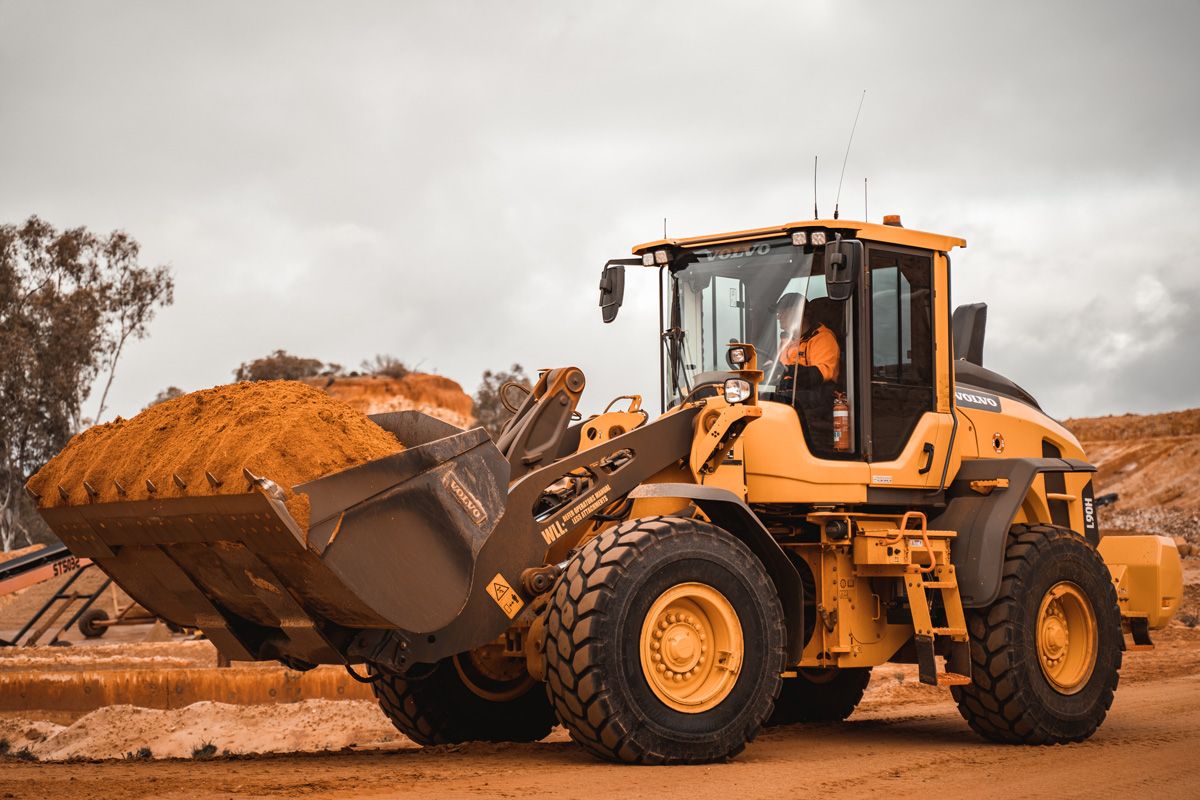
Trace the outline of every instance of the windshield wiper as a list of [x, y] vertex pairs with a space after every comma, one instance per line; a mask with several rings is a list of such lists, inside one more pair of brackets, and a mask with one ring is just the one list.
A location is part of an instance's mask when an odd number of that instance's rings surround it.
[[[691, 389], [686, 367], [683, 361], [683, 345], [685, 341], [685, 334], [682, 328], [676, 326], [668, 329], [662, 333], [662, 344], [667, 348], [669, 372], [672, 390], [677, 397], [684, 397]], [[685, 391], [680, 391], [681, 384], [680, 377], [681, 373], [683, 378], [682, 384]]]

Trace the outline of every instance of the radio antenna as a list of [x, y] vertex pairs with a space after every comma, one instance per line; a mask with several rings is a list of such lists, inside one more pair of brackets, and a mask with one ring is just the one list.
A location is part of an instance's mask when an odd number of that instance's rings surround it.
[[663, 239], [666, 240], [667, 238], [667, 219], [665, 216], [663, 219]]
[[817, 176], [818, 156], [814, 155], [814, 168], [813, 177], [814, 199], [814, 220], [819, 219], [819, 215], [817, 201]]
[[868, 202], [868, 179], [864, 176], [864, 221], [869, 221]]
[[835, 200], [835, 208], [833, 218], [838, 219], [839, 210], [840, 194], [846, 166], [858, 120], [861, 113], [862, 106], [865, 99], [866, 91], [864, 88], [852, 127], [845, 154], [838, 187], [838, 191]]

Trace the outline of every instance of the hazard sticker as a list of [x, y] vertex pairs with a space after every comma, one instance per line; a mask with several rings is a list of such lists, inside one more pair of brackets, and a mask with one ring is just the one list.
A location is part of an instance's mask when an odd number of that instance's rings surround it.
[[509, 619], [514, 618], [524, 605], [524, 601], [501, 574], [497, 573], [488, 583], [487, 590], [489, 594]]

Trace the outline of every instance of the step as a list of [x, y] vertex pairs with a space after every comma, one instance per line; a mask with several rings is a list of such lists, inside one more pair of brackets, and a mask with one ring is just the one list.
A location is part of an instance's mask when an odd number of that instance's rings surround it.
[[931, 629], [934, 635], [947, 636], [960, 636], [964, 637], [968, 634], [966, 628], [948, 627], [935, 627]]
[[972, 682], [970, 677], [965, 675], [946, 672], [937, 674], [937, 686], [955, 686], [968, 685]]

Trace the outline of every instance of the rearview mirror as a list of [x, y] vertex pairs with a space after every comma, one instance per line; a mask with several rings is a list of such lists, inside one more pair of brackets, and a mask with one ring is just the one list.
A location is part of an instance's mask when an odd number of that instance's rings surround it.
[[610, 323], [614, 321], [623, 302], [625, 279], [625, 268], [624, 264], [611, 261], [606, 263], [602, 271], [602, 275], [599, 287], [600, 291], [599, 305], [602, 311], [603, 323]]
[[826, 289], [829, 298], [839, 301], [845, 301], [853, 295], [855, 285], [861, 270], [864, 257], [864, 247], [861, 241], [850, 239], [842, 239], [838, 238], [828, 244], [825, 251], [825, 267]]

